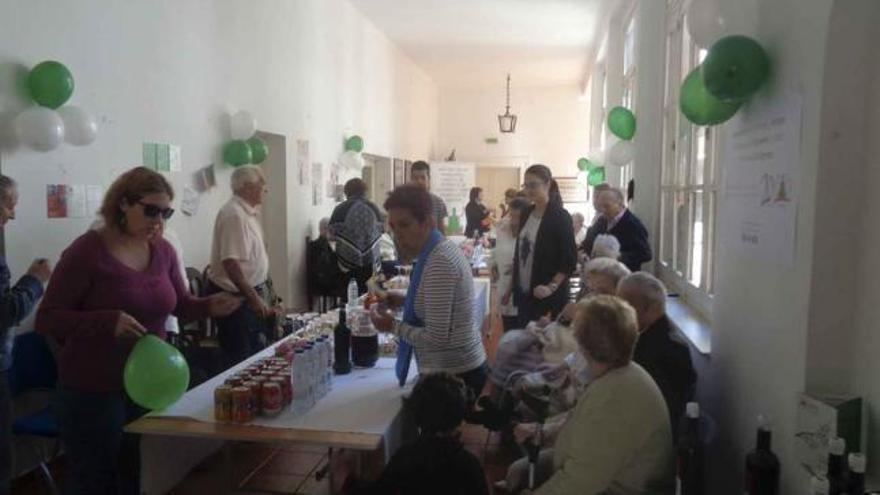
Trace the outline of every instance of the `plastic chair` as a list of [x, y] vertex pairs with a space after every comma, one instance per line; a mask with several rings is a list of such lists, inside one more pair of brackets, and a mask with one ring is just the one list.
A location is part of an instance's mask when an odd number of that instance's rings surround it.
[[[57, 376], [57, 369], [54, 356], [44, 337], [36, 332], [32, 331], [16, 336], [13, 351], [13, 364], [7, 374], [11, 395], [13, 399], [26, 392], [40, 390], [55, 390]], [[58, 495], [58, 489], [46, 463], [57, 455], [60, 449], [58, 424], [50, 404], [38, 411], [14, 418], [12, 428], [14, 436], [33, 436], [55, 441], [53, 451], [49, 459], [45, 459], [42, 452], [36, 452], [41, 460], [39, 467], [41, 475], [51, 494]]]

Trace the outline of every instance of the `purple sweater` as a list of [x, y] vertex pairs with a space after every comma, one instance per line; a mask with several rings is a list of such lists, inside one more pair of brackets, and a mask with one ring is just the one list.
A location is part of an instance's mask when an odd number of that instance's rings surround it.
[[89, 231], [78, 238], [64, 251], [51, 278], [36, 318], [35, 326], [38, 331], [55, 338], [62, 345], [58, 356], [59, 386], [76, 390], [108, 392], [121, 390], [124, 364], [135, 342], [132, 338], [115, 338], [114, 330], [121, 311], [128, 313], [150, 332], [164, 338], [166, 318], [171, 314], [186, 318], [208, 317], [207, 299], [192, 297], [181, 278], [174, 250], [167, 241], [161, 239], [151, 243], [151, 259], [148, 268], [142, 272], [135, 271], [122, 263], [111, 254], [96, 231]]

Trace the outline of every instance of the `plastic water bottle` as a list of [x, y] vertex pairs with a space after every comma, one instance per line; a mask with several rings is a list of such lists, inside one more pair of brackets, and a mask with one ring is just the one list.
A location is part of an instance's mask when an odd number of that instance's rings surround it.
[[351, 278], [347, 288], [347, 303], [350, 307], [356, 305], [359, 296], [359, 292], [357, 283], [355, 279]]
[[304, 349], [297, 349], [294, 356], [291, 373], [292, 373], [293, 399], [291, 407], [293, 412], [298, 415], [302, 414], [308, 409], [307, 405], [306, 366], [307, 363]]
[[305, 384], [306, 388], [306, 400], [307, 408], [310, 409], [315, 404], [314, 381], [314, 363], [315, 359], [313, 346], [308, 343], [305, 347], [305, 351], [304, 355], [306, 356], [305, 362], [306, 362]]
[[335, 350], [333, 346], [333, 338], [328, 335], [324, 335], [324, 341], [326, 353], [325, 373], [326, 393], [328, 393], [332, 390], [334, 370], [334, 360]]
[[319, 348], [321, 351], [319, 355], [319, 364], [318, 369], [320, 385], [320, 398], [326, 396], [329, 392], [328, 370], [330, 358], [330, 353], [329, 344], [326, 336], [322, 335], [319, 339]]

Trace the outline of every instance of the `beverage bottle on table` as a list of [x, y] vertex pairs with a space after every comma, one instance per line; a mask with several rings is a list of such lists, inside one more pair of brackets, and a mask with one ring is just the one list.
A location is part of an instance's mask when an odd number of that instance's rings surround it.
[[762, 415], [758, 417], [757, 447], [746, 456], [745, 486], [747, 495], [777, 495], [779, 490], [780, 464], [778, 458], [771, 450], [772, 431], [766, 418]]
[[307, 409], [307, 389], [304, 368], [306, 364], [305, 351], [301, 348], [296, 350], [292, 364], [292, 375], [293, 399], [291, 407], [294, 414], [303, 414]]
[[846, 443], [844, 438], [836, 437], [829, 441], [829, 449], [827, 469], [827, 477], [829, 484], [829, 495], [840, 495], [844, 492], [846, 487], [845, 472], [845, 457]]
[[320, 368], [320, 371], [322, 375], [323, 395], [325, 396], [329, 393], [331, 385], [332, 369], [332, 359], [330, 341], [326, 335], [321, 335], [322, 356], [322, 360]]
[[305, 370], [305, 375], [306, 379], [305, 381], [307, 389], [307, 405], [309, 409], [315, 404], [315, 394], [314, 371], [314, 360], [315, 362], [314, 349], [312, 346], [307, 344], [305, 348], [306, 363]]
[[849, 472], [847, 487], [844, 493], [851, 495], [864, 495], [865, 491], [865, 479], [866, 459], [863, 453], [851, 453], [848, 458]]
[[358, 286], [356, 281], [353, 276], [347, 286], [347, 303], [350, 307], [358, 303], [357, 302], [359, 295], [359, 291]]
[[691, 402], [686, 405], [686, 414], [680, 431], [678, 445], [678, 479], [681, 495], [699, 495], [704, 493], [702, 473], [702, 452], [698, 432], [700, 413], [698, 403]]
[[351, 332], [347, 325], [346, 318], [346, 313], [345, 309], [340, 309], [339, 321], [334, 331], [334, 369], [335, 373], [340, 375], [350, 373], [351, 369], [350, 351], [351, 341]]

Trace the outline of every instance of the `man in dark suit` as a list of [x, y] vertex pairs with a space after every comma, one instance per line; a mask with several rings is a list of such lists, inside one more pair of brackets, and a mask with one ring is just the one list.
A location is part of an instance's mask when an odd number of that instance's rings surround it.
[[611, 188], [600, 193], [598, 197], [598, 203], [601, 216], [591, 228], [581, 248], [587, 255], [591, 254], [594, 240], [598, 234], [610, 234], [617, 238], [621, 247], [620, 261], [634, 272], [640, 270], [642, 264], [652, 259], [652, 252], [648, 240], [648, 233], [641, 221], [630, 211], [625, 207], [623, 193], [619, 189]]
[[638, 272], [625, 277], [619, 282], [617, 295], [625, 300], [636, 310], [640, 332], [632, 360], [640, 365], [652, 376], [665, 399], [670, 415], [673, 432], [677, 432], [679, 424], [687, 403], [693, 399], [697, 376], [692, 363], [689, 346], [672, 325], [666, 314], [666, 289], [662, 282], [648, 273]]

